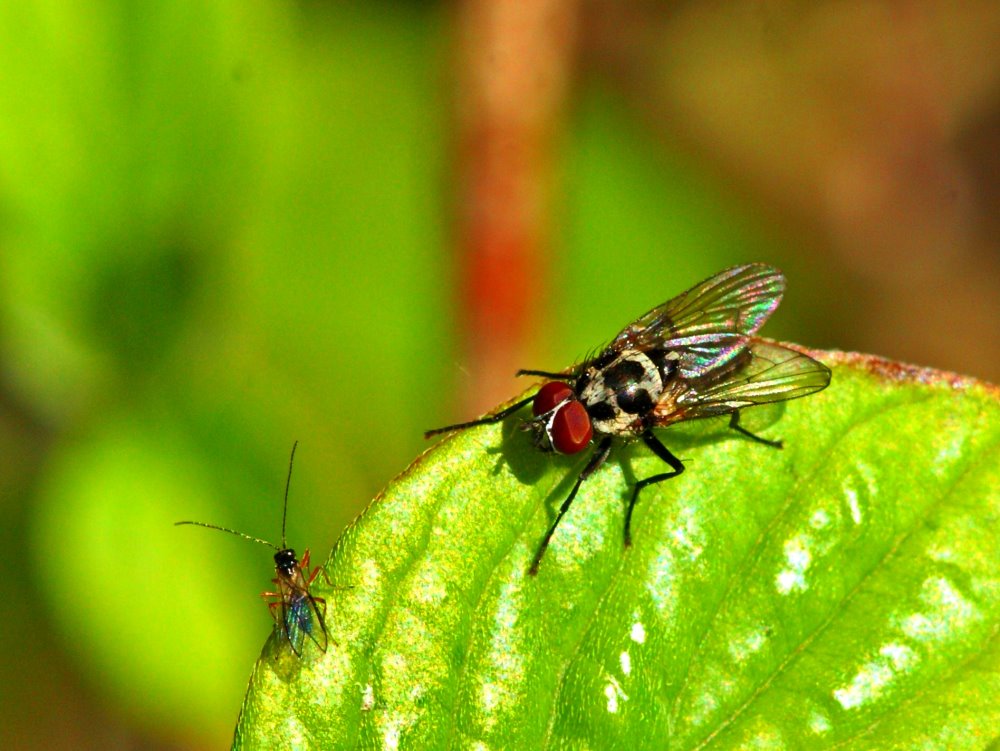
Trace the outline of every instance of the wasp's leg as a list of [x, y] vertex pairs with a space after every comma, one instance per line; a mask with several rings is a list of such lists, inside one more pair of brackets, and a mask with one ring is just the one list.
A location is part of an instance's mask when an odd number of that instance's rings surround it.
[[486, 424], [491, 424], [499, 422], [528, 404], [534, 399], [534, 394], [496, 413], [480, 419], [451, 425], [440, 428], [427, 431], [424, 434], [425, 439], [438, 434], [459, 430]]
[[739, 424], [740, 416], [739, 410], [734, 410], [731, 415], [729, 427], [757, 442], [771, 447], [780, 449], [783, 448], [783, 442], [780, 440], [772, 440], [766, 439], [755, 434], [746, 429]]
[[333, 583], [325, 568], [321, 566], [317, 566], [306, 578], [306, 588], [311, 587], [317, 577], [322, 574], [324, 579], [329, 586], [334, 587]]
[[605, 462], [610, 452], [612, 441], [612, 436], [607, 436], [602, 441], [588, 463], [577, 478], [575, 483], [567, 498], [562, 503], [555, 519], [547, 531], [542, 543], [535, 556], [529, 569], [529, 575], [536, 575], [542, 558], [561, 519], [569, 508], [582, 483]]
[[334, 586], [332, 580], [324, 567], [320, 566], [313, 570], [308, 582], [311, 585], [314, 580], [319, 573], [322, 573], [324, 579], [327, 584], [332, 587]]
[[648, 430], [642, 434], [643, 441], [659, 458], [672, 467], [672, 471], [651, 476], [636, 482], [626, 513], [624, 531], [624, 542], [626, 547], [631, 546], [631, 521], [634, 507], [637, 501], [640, 491], [647, 486], [678, 476], [686, 469], [680, 459], [673, 455], [653, 433]]
[[282, 600], [275, 600], [267, 603], [271, 615], [273, 620], [278, 624], [278, 616], [274, 609], [282, 605]]

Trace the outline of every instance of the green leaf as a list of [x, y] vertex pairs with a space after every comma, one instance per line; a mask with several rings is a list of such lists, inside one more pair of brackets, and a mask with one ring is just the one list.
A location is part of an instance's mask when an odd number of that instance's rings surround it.
[[425, 453], [379, 497], [341, 538], [326, 568], [338, 589], [322, 584], [314, 592], [326, 599], [330, 647], [324, 655], [311, 646], [299, 661], [273, 635], [256, 667], [237, 730], [234, 748], [693, 749], [984, 749], [1000, 736], [1000, 391], [976, 381], [863, 356], [824, 352], [812, 354], [834, 367], [833, 385], [822, 394], [747, 414], [745, 423], [765, 436], [785, 439], [784, 451], [755, 444], [725, 429], [725, 421], [682, 424], [661, 432], [662, 438], [688, 465], [685, 475], [646, 490], [635, 513], [633, 548], [623, 549], [622, 527], [627, 488], [660, 467], [641, 443], [620, 450], [585, 485], [558, 529], [537, 577], [526, 575], [533, 553], [583, 458], [545, 456], [533, 449], [515, 421], [461, 432]]

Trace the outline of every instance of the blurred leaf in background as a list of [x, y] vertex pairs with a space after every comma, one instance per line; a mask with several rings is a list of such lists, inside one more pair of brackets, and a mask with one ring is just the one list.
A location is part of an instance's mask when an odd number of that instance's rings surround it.
[[[347, 521], [421, 447], [421, 429], [435, 414], [421, 392], [444, 365], [425, 353], [445, 350], [441, 287], [446, 281], [437, 196], [427, 187], [440, 180], [442, 140], [433, 48], [440, 26], [428, 12], [406, 7], [300, 8], [279, 4], [178, 2], [160, 5], [107, 4], [94, 11], [59, 2], [3, 8], [0, 20], [3, 113], [0, 119], [3, 376], [7, 436], [13, 488], [5, 497], [5, 594], [11, 607], [36, 617], [4, 621], [5, 643], [34, 645], [5, 662], [0, 682], [11, 687], [45, 649], [60, 680], [38, 680], [3, 702], [11, 745], [64, 746], [81, 733], [94, 748], [120, 737], [144, 737], [146, 743], [218, 746], [229, 739], [247, 678], [270, 621], [256, 594], [269, 583], [272, 557], [265, 550], [201, 531], [173, 529], [172, 521], [191, 517], [278, 538], [285, 461], [294, 438], [304, 444], [292, 487], [288, 541], [325, 553]], [[41, 724], [54, 707], [72, 723]]]

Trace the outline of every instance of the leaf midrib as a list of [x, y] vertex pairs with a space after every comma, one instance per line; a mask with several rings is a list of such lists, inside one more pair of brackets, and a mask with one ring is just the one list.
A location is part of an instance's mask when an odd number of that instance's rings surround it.
[[[848, 594], [839, 601], [826, 619], [815, 628], [806, 638], [802, 640], [738, 708], [719, 723], [715, 729], [690, 751], [700, 751], [705, 748], [728, 727], [735, 723], [739, 718], [806, 649], [827, 630], [853, 600], [863, 586], [899, 549], [909, 539], [921, 529], [920, 524], [914, 524], [909, 530], [896, 536], [893, 543], [874, 565], [862, 576]], [[983, 459], [968, 461], [942, 491], [937, 499], [926, 507], [926, 511], [921, 518], [926, 518], [943, 505], [950, 499], [956, 489], [973, 470], [983, 464]], [[976, 452], [981, 456], [987, 454], [1000, 444], [1000, 440], [995, 440]], [[927, 688], [922, 688], [917, 693], [923, 693]], [[979, 431], [978, 426], [971, 434]], [[845, 431], [843, 438], [851, 431]], [[877, 725], [881, 718], [871, 725]], [[914, 401], [907, 404], [919, 403]]]

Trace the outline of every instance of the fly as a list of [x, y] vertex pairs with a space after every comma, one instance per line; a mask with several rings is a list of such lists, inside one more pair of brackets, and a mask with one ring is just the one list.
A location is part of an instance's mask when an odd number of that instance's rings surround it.
[[312, 640], [323, 653], [327, 650], [328, 636], [324, 618], [326, 600], [311, 595], [310, 588], [321, 571], [329, 584], [329, 578], [322, 567], [317, 567], [309, 572], [310, 551], [306, 549], [300, 562], [294, 550], [286, 545], [285, 528], [289, 487], [297, 441], [293, 446], [290, 458], [283, 505], [281, 546], [226, 527], [195, 521], [178, 521], [175, 525], [195, 525], [230, 533], [275, 549], [274, 559], [276, 576], [272, 581], [276, 591], [265, 591], [260, 595], [267, 603], [276, 627], [296, 656], [300, 657], [307, 637]]
[[755, 334], [780, 304], [786, 280], [778, 269], [758, 263], [728, 268], [641, 316], [623, 329], [601, 353], [563, 373], [521, 369], [517, 374], [550, 378], [535, 394], [487, 417], [425, 432], [425, 437], [500, 421], [531, 403], [533, 416], [521, 427], [532, 432], [535, 445], [542, 451], [576, 455], [594, 444], [595, 448], [546, 533], [528, 572], [535, 575], [557, 526], [575, 498], [581, 485], [607, 460], [616, 439], [623, 442], [639, 439], [670, 469], [635, 482], [625, 516], [624, 544], [631, 546], [631, 515], [642, 489], [682, 474], [685, 465], [654, 435], [653, 430], [691, 419], [730, 415], [729, 427], [754, 441], [780, 450], [783, 442], [759, 437], [739, 424], [742, 408], [803, 397], [828, 387], [831, 376], [829, 368], [805, 354], [784, 345], [756, 338]]

